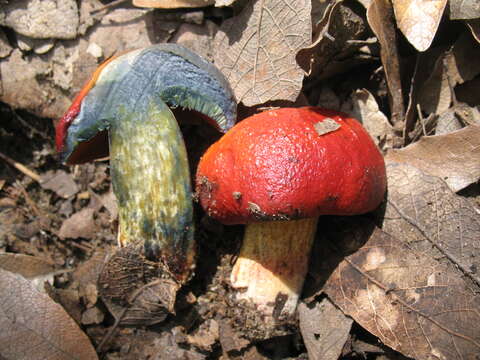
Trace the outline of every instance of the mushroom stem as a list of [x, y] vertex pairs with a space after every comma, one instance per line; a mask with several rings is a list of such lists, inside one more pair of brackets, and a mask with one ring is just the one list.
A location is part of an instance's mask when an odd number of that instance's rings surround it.
[[120, 111], [122, 118], [112, 122], [109, 134], [111, 172], [113, 188], [119, 203], [119, 241], [121, 246], [136, 244], [144, 246], [147, 258], [156, 258], [160, 256], [172, 274], [181, 282], [185, 281], [193, 266], [194, 256], [194, 239], [192, 195], [186, 149], [176, 120], [169, 108], [160, 99], [153, 97], [145, 97], [137, 105], [134, 111]]
[[233, 287], [246, 290], [237, 294], [237, 299], [247, 299], [256, 304], [259, 310], [274, 317], [287, 316], [294, 314], [308, 268], [309, 258], [311, 249], [315, 235], [318, 217], [289, 221], [272, 221], [252, 223], [246, 226], [242, 247], [238, 258], [233, 268], [230, 280]]

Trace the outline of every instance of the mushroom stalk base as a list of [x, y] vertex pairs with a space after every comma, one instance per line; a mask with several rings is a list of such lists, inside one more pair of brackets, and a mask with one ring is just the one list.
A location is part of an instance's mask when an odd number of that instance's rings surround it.
[[112, 182], [119, 205], [119, 234], [118, 238], [120, 245], [143, 244], [146, 257], [152, 260], [162, 259], [173, 276], [180, 282], [184, 282], [189, 276], [193, 266], [195, 252], [193, 234], [193, 213], [189, 171], [186, 151], [177, 122], [169, 108], [159, 100], [147, 100], [138, 104], [134, 113], [124, 110], [120, 121], [115, 121], [110, 128], [110, 159]]
[[254, 303], [258, 309], [268, 315], [278, 318], [294, 314], [308, 268], [309, 257], [315, 234], [318, 218], [310, 218], [291, 221], [283, 221], [261, 222], [247, 225], [240, 254], [233, 268], [230, 280], [233, 287], [245, 291], [237, 293], [237, 299], [246, 299]]

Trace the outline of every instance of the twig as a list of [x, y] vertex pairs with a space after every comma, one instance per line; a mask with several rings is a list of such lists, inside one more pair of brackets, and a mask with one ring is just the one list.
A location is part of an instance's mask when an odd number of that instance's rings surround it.
[[17, 189], [19, 189], [23, 196], [25, 200], [29, 207], [30, 207], [37, 217], [41, 217], [42, 215], [41, 211], [38, 208], [35, 203], [30, 197], [28, 193], [22, 184], [18, 181], [16, 181], [14, 185]]
[[41, 180], [41, 179], [40, 175], [29, 169], [25, 166], [18, 162], [12, 159], [6, 155], [0, 152], [0, 158], [2, 159], [9, 164], [14, 167], [25, 175], [31, 178], [40, 184]]

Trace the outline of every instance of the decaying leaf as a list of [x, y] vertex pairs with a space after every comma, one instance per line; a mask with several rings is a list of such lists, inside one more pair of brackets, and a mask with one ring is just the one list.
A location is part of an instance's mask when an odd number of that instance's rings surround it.
[[286, 100], [295, 101], [301, 90], [304, 74], [301, 68], [296, 64], [295, 57], [298, 50], [307, 46], [311, 40], [311, 1], [299, 0], [285, 2], [270, 0], [260, 0], [250, 1], [239, 15], [224, 22], [217, 33], [214, 42], [214, 50], [215, 63], [225, 75], [230, 83], [237, 99], [247, 106], [257, 105], [272, 100]]
[[433, 113], [440, 114], [446, 111], [450, 106], [452, 99], [452, 92], [449, 83], [448, 73], [445, 64], [445, 55], [440, 55], [440, 56], [435, 63], [433, 69], [431, 69], [430, 77], [422, 84], [418, 96], [418, 102], [422, 110], [428, 114]]
[[431, 175], [436, 176], [444, 180], [452, 190], [456, 192], [479, 180], [480, 178], [480, 126], [473, 125], [449, 134], [423, 137], [421, 140], [402, 149], [390, 151], [387, 157], [388, 161], [407, 163], [412, 165]]
[[0, 320], [0, 358], [11, 359], [74, 359], [85, 360], [98, 359], [96, 353], [87, 337], [61, 307], [46, 295], [36, 290], [32, 283], [19, 275], [0, 269]]
[[428, 49], [432, 42], [443, 14], [444, 9], [448, 0], [431, 0], [427, 1], [421, 0], [393, 0], [393, 6], [398, 27], [413, 46], [419, 51], [424, 51]]
[[63, 222], [58, 234], [61, 239], [72, 238], [84, 238], [89, 239], [95, 237], [98, 229], [95, 223], [94, 218], [95, 209], [89, 208], [84, 208], [78, 212], [74, 214], [69, 218]]
[[480, 57], [480, 45], [467, 33], [463, 33], [454, 44], [451, 51], [446, 54], [446, 64], [452, 87], [473, 79], [480, 74], [480, 64], [479, 64], [471, 59]]
[[308, 354], [310, 360], [336, 360], [340, 357], [344, 345], [347, 340], [353, 321], [352, 319], [346, 316], [325, 297], [321, 302], [315, 302], [312, 304], [308, 304], [301, 302], [298, 307], [300, 329]]
[[76, 194], [79, 190], [78, 186], [73, 179], [72, 175], [62, 170], [54, 171], [50, 171], [42, 175], [40, 183], [43, 188], [53, 191], [63, 198], [68, 198]]
[[453, 264], [438, 261], [425, 252], [416, 251], [400, 239], [377, 228], [366, 244], [356, 252], [341, 262], [329, 279], [324, 289], [333, 302], [370, 332], [380, 338], [383, 343], [407, 356], [420, 360], [435, 359], [473, 359], [480, 351], [480, 333], [478, 329], [480, 297], [471, 286], [458, 272]]
[[0, 253], [0, 269], [19, 274], [31, 281], [38, 290], [42, 292], [44, 291], [44, 282], [48, 281], [49, 283], [53, 284], [55, 271], [54, 264], [43, 259], [36, 257], [22, 254], [8, 253]]
[[330, 77], [338, 73], [344, 72], [348, 69], [371, 60], [366, 51], [360, 53], [359, 48], [364, 48], [374, 42], [374, 39], [366, 39], [367, 34], [366, 30], [367, 26], [364, 18], [359, 15], [350, 7], [341, 1], [332, 1], [323, 6], [327, 6], [321, 14], [322, 16], [314, 26], [312, 44], [300, 50], [296, 57], [298, 63], [305, 71], [309, 76], [318, 78], [318, 79]]
[[157, 8], [167, 9], [186, 8], [190, 8], [203, 7], [214, 4], [216, 2], [213, 0], [133, 0], [133, 5], [140, 7]]
[[389, 91], [389, 97], [391, 113], [391, 121], [398, 136], [403, 129], [405, 109], [403, 97], [399, 59], [395, 29], [392, 18], [393, 16], [390, 2], [386, 0], [373, 0], [367, 10], [367, 19], [373, 31], [377, 37], [381, 47], [381, 58], [386, 78]]
[[480, 2], [477, 0], [449, 0], [450, 14], [450, 19], [475, 19], [480, 18]]
[[388, 233], [393, 233], [405, 242], [411, 243], [410, 247], [428, 252], [433, 256], [444, 257], [451, 261], [465, 276], [469, 277], [480, 286], [480, 277], [477, 270], [480, 266], [480, 257], [478, 251], [480, 247], [480, 218], [477, 210], [470, 201], [454, 194], [444, 181], [438, 177], [432, 176], [407, 163], [397, 163], [387, 158], [389, 183], [389, 195], [383, 227]]

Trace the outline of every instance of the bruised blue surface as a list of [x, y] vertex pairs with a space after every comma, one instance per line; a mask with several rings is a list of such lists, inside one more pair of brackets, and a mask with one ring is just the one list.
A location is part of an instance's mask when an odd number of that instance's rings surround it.
[[197, 111], [209, 117], [221, 132], [225, 132], [234, 125], [236, 118], [236, 103], [230, 87], [221, 72], [210, 63], [186, 48], [173, 44], [161, 44], [124, 54], [115, 59], [104, 68], [96, 84], [88, 93], [82, 101], [80, 112], [69, 128], [65, 143], [64, 151], [61, 155], [63, 161], [68, 161], [69, 156], [74, 152], [77, 145], [94, 137], [99, 131], [108, 130], [112, 122], [118, 119], [118, 112], [120, 105], [132, 110], [137, 109], [137, 104], [144, 95], [159, 97], [163, 101], [172, 107], [180, 107]]

